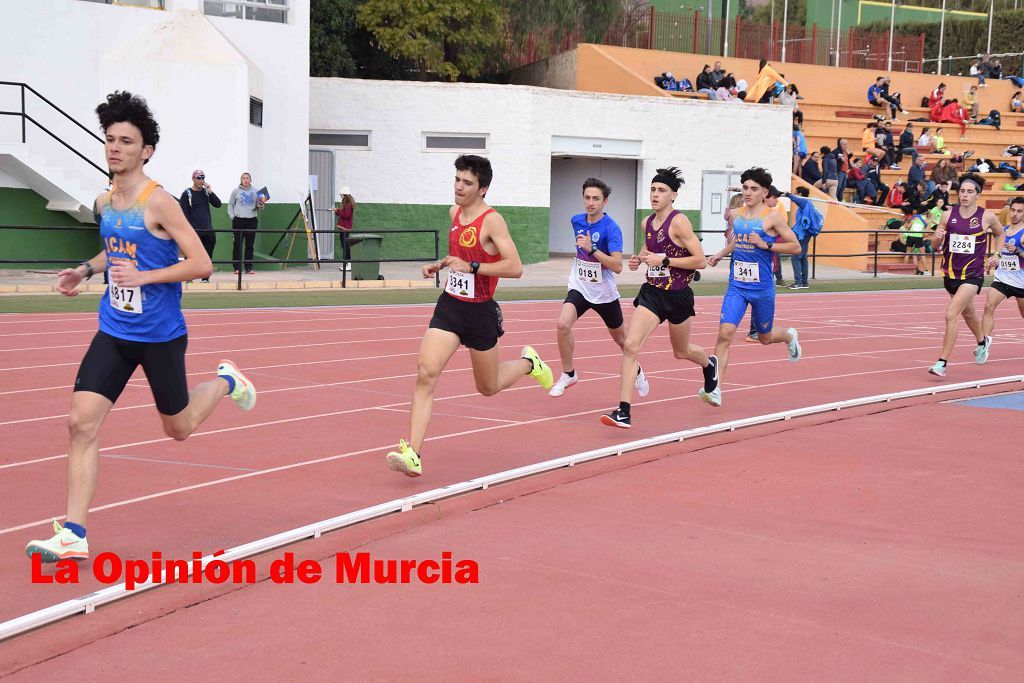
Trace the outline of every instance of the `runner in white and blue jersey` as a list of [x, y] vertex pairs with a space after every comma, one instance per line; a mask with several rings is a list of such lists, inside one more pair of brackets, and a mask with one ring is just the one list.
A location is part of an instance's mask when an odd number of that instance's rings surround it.
[[1015, 298], [1021, 317], [1024, 318], [1024, 197], [1018, 196], [1011, 199], [1008, 225], [1004, 227], [1005, 241], [1002, 251], [990, 257], [989, 267], [995, 267], [995, 277], [988, 291], [982, 325], [984, 340], [984, 353], [976, 353], [976, 362], [982, 364], [987, 360], [994, 323], [995, 311], [1002, 302], [1008, 298]]
[[763, 168], [754, 167], [741, 174], [743, 207], [735, 214], [732, 237], [721, 251], [707, 261], [713, 267], [727, 255], [733, 254], [728, 288], [723, 300], [715, 355], [718, 359], [719, 385], [712, 391], [699, 390], [698, 395], [701, 400], [714, 406], [721, 406], [722, 400], [721, 392], [722, 380], [728, 361], [729, 348], [737, 328], [749, 305], [758, 330], [758, 341], [762, 344], [787, 343], [789, 352], [789, 359], [795, 362], [801, 358], [801, 349], [796, 328], [790, 328], [784, 332], [774, 330], [775, 294], [773, 267], [773, 254], [800, 254], [800, 244], [785, 218], [779, 213], [770, 209], [765, 202], [769, 192], [774, 191], [771, 175]]
[[[99, 196], [96, 202], [103, 251], [76, 268], [59, 271], [57, 289], [66, 296], [76, 296], [80, 282], [106, 269], [110, 283], [99, 304], [99, 329], [83, 359], [74, 384], [68, 423], [70, 436], [67, 461], [67, 513], [64, 525], [53, 520], [53, 537], [28, 543], [26, 555], [39, 555], [44, 562], [87, 559], [86, 518], [97, 483], [99, 430], [136, 368], [143, 366], [165, 434], [177, 440], [185, 440], [213, 411], [220, 399], [228, 394], [245, 411], [255, 405], [256, 393], [250, 382], [230, 361], [222, 360], [213, 379], [188, 390], [184, 358], [188, 335], [181, 309], [181, 282], [211, 275], [212, 264], [197, 235], [185, 217], [176, 199], [143, 173], [143, 166], [155, 152], [160, 130], [144, 100], [125, 92], [114, 92], [96, 109], [105, 137], [105, 155], [112, 177], [112, 188]], [[179, 262], [179, 249], [186, 258]], [[133, 430], [132, 422], [122, 429]]]
[[[625, 326], [615, 276], [622, 271], [622, 255], [623, 241], [621, 228], [605, 211], [612, 189], [600, 179], [587, 177], [582, 186], [585, 212], [572, 217], [571, 225], [574, 235], [576, 251], [568, 284], [568, 291], [557, 322], [557, 336], [562, 365], [562, 373], [549, 392], [552, 397], [562, 396], [567, 389], [578, 382], [579, 375], [576, 371], [573, 358], [575, 343], [573, 327], [577, 319], [592, 309], [602, 318], [613, 340], [621, 349], [625, 341]], [[640, 397], [647, 396], [650, 386], [641, 368], [636, 378], [635, 387]]]

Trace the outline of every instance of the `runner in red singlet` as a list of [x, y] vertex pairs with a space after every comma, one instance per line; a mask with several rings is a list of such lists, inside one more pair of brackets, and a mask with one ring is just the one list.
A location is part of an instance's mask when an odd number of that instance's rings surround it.
[[551, 370], [530, 346], [523, 347], [520, 359], [501, 362], [498, 338], [503, 335], [501, 310], [493, 296], [499, 277], [520, 278], [523, 271], [521, 260], [504, 219], [484, 201], [493, 175], [489, 160], [475, 155], [462, 155], [455, 162], [455, 205], [450, 209], [449, 256], [423, 267], [423, 278], [430, 278], [443, 268], [448, 267], [445, 290], [439, 298], [420, 349], [417, 378], [412, 401], [409, 441], [401, 440], [397, 451], [388, 452], [386, 462], [391, 469], [413, 477], [422, 474], [420, 454], [431, 415], [434, 389], [442, 371], [461, 344], [469, 348], [476, 388], [483, 396], [491, 396], [510, 387], [526, 375], [532, 375], [546, 391], [553, 383]]

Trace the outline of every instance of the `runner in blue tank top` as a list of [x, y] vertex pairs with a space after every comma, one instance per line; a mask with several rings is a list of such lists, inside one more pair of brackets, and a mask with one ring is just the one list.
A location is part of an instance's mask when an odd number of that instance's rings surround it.
[[951, 298], [945, 314], [945, 333], [939, 359], [929, 369], [929, 373], [941, 377], [946, 376], [948, 360], [954, 348], [958, 334], [959, 318], [963, 319], [977, 340], [974, 355], [977, 364], [987, 361], [991, 339], [983, 333], [981, 320], [974, 305], [974, 299], [982, 290], [987, 265], [995, 268], [998, 258], [986, 265], [986, 252], [989, 233], [995, 237], [993, 252], [997, 255], [1001, 253], [1005, 240], [1004, 230], [995, 214], [977, 205], [985, 181], [981, 176], [970, 173], [960, 176], [958, 194], [959, 203], [943, 214], [931, 238], [933, 249], [941, 255], [944, 287]]
[[[221, 398], [228, 394], [244, 410], [252, 409], [256, 396], [253, 386], [230, 361], [220, 361], [215, 378], [188, 391], [184, 358], [188, 338], [180, 304], [181, 282], [210, 275], [211, 261], [175, 199], [143, 174], [143, 166], [154, 153], [160, 131], [144, 100], [124, 92], [114, 92], [96, 109], [105, 137], [105, 156], [113, 178], [112, 190], [97, 198], [103, 252], [75, 268], [58, 272], [58, 292], [74, 297], [81, 281], [107, 269], [110, 283], [99, 304], [99, 329], [83, 359], [74, 384], [68, 424], [70, 435], [67, 463], [67, 514], [64, 526], [53, 520], [54, 536], [27, 544], [26, 555], [39, 555], [44, 562], [89, 558], [85, 520], [97, 482], [99, 430], [138, 365], [143, 367], [167, 436], [184, 441], [212, 412]], [[187, 259], [178, 262], [179, 248]]]
[[789, 359], [794, 362], [801, 358], [801, 350], [796, 329], [790, 328], [784, 332], [774, 330], [775, 296], [773, 269], [773, 253], [797, 255], [801, 252], [800, 244], [785, 218], [778, 212], [769, 209], [765, 202], [769, 192], [773, 190], [771, 175], [763, 168], [754, 167], [741, 174], [743, 208], [735, 214], [732, 237], [720, 252], [709, 259], [709, 264], [713, 267], [727, 255], [732, 254], [732, 266], [728, 286], [722, 304], [719, 332], [715, 349], [719, 367], [719, 386], [712, 391], [700, 390], [698, 396], [703, 401], [717, 407], [722, 405], [721, 383], [728, 360], [729, 348], [738, 325], [750, 305], [752, 318], [757, 324], [759, 342], [764, 345], [786, 342], [789, 352]]
[[[994, 264], [996, 268], [994, 279], [988, 292], [982, 324], [982, 329], [986, 342], [986, 347], [991, 346], [991, 336], [994, 326], [994, 314], [999, 305], [1008, 298], [1015, 298], [1020, 315], [1024, 319], [1024, 197], [1018, 196], [1011, 199], [1009, 217], [1010, 223], [1004, 227], [1005, 243], [1002, 251], [993, 255], [990, 267]], [[983, 359], [976, 356], [976, 361], [980, 364], [987, 360], [987, 352]]]
[[633, 303], [636, 310], [630, 322], [623, 349], [620, 383], [619, 409], [601, 417], [602, 424], [622, 428], [631, 428], [631, 398], [638, 372], [638, 356], [648, 338], [661, 323], [668, 320], [670, 340], [675, 358], [690, 361], [702, 367], [705, 387], [710, 391], [717, 388], [717, 373], [715, 360], [701, 347], [690, 342], [691, 319], [695, 314], [693, 293], [689, 283], [695, 278], [695, 271], [705, 267], [705, 255], [687, 217], [672, 207], [683, 181], [679, 168], [659, 169], [651, 182], [650, 199], [654, 213], [644, 221], [645, 247], [628, 261], [629, 269], [636, 271], [643, 262], [647, 267], [647, 279]]

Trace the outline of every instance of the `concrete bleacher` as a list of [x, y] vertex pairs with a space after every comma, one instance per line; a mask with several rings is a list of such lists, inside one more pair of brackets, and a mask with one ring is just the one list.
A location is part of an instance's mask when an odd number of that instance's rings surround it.
[[[551, 67], [533, 72], [548, 74], [546, 78], [529, 80], [529, 84], [598, 92], [680, 98], [705, 98], [702, 93], [683, 93], [661, 90], [654, 82], [654, 77], [666, 71], [695, 82], [703, 66], [720, 59], [725, 70], [753, 85], [757, 76], [758, 60], [588, 44], [580, 44], [576, 49], [551, 58]], [[872, 115], [883, 112], [866, 101], [867, 88], [886, 71], [772, 62], [773, 68], [799, 87], [808, 149], [835, 148], [837, 138], [847, 138], [851, 150], [859, 154], [861, 133]], [[1009, 113], [1009, 99], [1016, 88], [1011, 81], [988, 81], [988, 87], [978, 90], [979, 111], [983, 117], [993, 108], [1002, 112], [1002, 130], [987, 126], [968, 126], [966, 140], [960, 141], [959, 125], [946, 123], [914, 122], [915, 140], [923, 127], [943, 127], [946, 146], [954, 154], [975, 150], [967, 165], [980, 157], [1019, 165], [1020, 157], [1001, 157], [1002, 151], [1010, 144], [1024, 144], [1024, 114]], [[871, 230], [882, 226], [888, 218], [900, 215], [896, 210], [886, 213], [852, 204], [828, 205], [825, 215], [825, 229], [817, 241], [818, 254], [871, 254], [876, 240]], [[893, 127], [896, 135], [908, 119], [928, 117], [928, 110], [919, 104], [941, 81], [947, 84], [947, 97], [963, 99], [963, 95], [977, 80], [971, 77], [913, 73], [889, 72], [892, 92], [902, 92], [902, 101], [909, 114], [899, 116]], [[1005, 173], [987, 174], [983, 203], [989, 208], [999, 210], [1008, 198], [1024, 192], [1006, 192], [1001, 187], [1012, 179]], [[822, 258], [818, 262], [860, 270], [873, 269], [873, 256], [850, 258]], [[902, 272], [903, 254], [887, 254], [878, 259], [882, 269]], [[905, 178], [910, 161], [907, 157], [900, 171], [883, 170], [883, 181], [891, 186], [896, 179]], [[926, 154], [928, 174], [942, 155]], [[775, 106], [728, 102], [708, 104], [712, 106]], [[795, 176], [791, 180], [792, 188], [805, 183]], [[813, 189], [812, 195], [825, 200], [825, 195]], [[880, 246], [892, 241], [883, 237]]]

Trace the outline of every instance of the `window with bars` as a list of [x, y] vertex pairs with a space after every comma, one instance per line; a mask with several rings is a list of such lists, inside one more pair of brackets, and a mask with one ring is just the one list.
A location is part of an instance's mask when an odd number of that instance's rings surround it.
[[288, 19], [289, 0], [204, 0], [203, 5], [205, 14], [209, 16], [228, 17], [243, 19], [281, 23], [287, 23]]
[[259, 99], [254, 97], [250, 97], [249, 110], [249, 123], [254, 126], [261, 127], [263, 126], [263, 102]]

